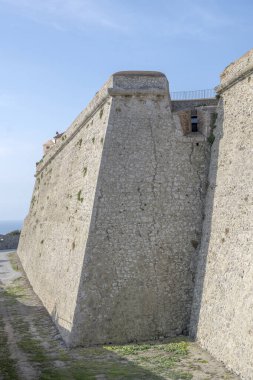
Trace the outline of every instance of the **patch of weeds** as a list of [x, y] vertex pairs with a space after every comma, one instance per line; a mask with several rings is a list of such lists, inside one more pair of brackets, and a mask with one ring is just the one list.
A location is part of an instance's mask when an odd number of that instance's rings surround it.
[[33, 207], [35, 203], [36, 199], [35, 195], [34, 197], [33, 195], [31, 202], [31, 207]]
[[174, 367], [188, 354], [189, 346], [187, 341], [173, 341], [169, 343], [159, 344], [152, 344], [148, 346], [151, 348], [150, 352], [141, 351], [136, 353], [136, 359], [132, 358], [132, 360], [135, 360], [138, 362], [144, 367], [148, 368], [158, 374], [163, 374], [169, 375], [171, 379], [191, 379], [191, 375], [187, 372], [183, 372], [177, 371]]
[[104, 140], [103, 136], [102, 138], [101, 136], [100, 143], [103, 144]]
[[25, 296], [25, 292], [24, 288], [19, 285], [14, 285], [14, 284], [5, 288], [5, 295], [9, 297], [17, 298], [21, 298]]
[[178, 358], [172, 357], [174, 356], [168, 356], [170, 355], [163, 356], [160, 354], [158, 355], [157, 355], [149, 357], [142, 357], [141, 359], [147, 362], [154, 367], [160, 372], [165, 369], [169, 369], [173, 367], [174, 367], [175, 363], [179, 361]]
[[82, 196], [81, 198], [82, 190], [79, 190], [78, 194], [77, 195], [78, 202], [79, 201], [82, 203], [84, 199]]
[[35, 338], [31, 338], [27, 333], [18, 343], [18, 347], [23, 351], [30, 356], [33, 361], [40, 362], [45, 362], [48, 360], [47, 356], [37, 340]]
[[133, 344], [135, 345], [131, 345], [113, 346], [104, 346], [104, 349], [111, 351], [113, 351], [119, 354], [126, 355], [134, 355], [141, 351], [145, 351], [148, 350], [153, 347], [151, 344]]
[[43, 348], [40, 344], [38, 340], [33, 337], [29, 336], [29, 326], [25, 323], [21, 324], [24, 329], [23, 334], [22, 332], [22, 337], [18, 343], [18, 347], [24, 352], [28, 355], [30, 361], [37, 364], [39, 367], [40, 371], [39, 380], [50, 380], [52, 379], [57, 380], [63, 380], [67, 379], [72, 378], [70, 373], [64, 368], [54, 368], [53, 364], [52, 359]]
[[12, 252], [14, 253], [9, 253], [9, 255], [8, 255], [11, 266], [14, 271], [19, 271], [20, 267], [19, 269], [18, 261], [16, 256], [16, 252]]
[[92, 138], [92, 142], [94, 145], [95, 141], [95, 137]]
[[64, 349], [59, 349], [58, 356], [59, 360], [63, 361], [65, 362], [70, 360], [69, 356], [67, 355], [66, 351], [62, 350]]
[[99, 115], [100, 119], [101, 119], [103, 115], [103, 110], [104, 112], [103, 107], [100, 111]]
[[215, 137], [213, 132], [212, 131], [208, 137], [208, 139], [207, 139], [210, 145], [212, 145], [214, 143]]
[[200, 363], [206, 364], [209, 362], [207, 360], [199, 359], [196, 360]]
[[44, 242], [44, 239], [42, 239], [40, 243], [41, 244], [45, 243]]
[[95, 380], [95, 376], [90, 376], [90, 374], [85, 371], [76, 369], [60, 368], [56, 368], [51, 367], [47, 368], [43, 368], [39, 378], [39, 380], [67, 380], [71, 379], [78, 380], [91, 380]]
[[180, 356], [187, 355], [189, 351], [189, 343], [186, 341], [183, 341], [179, 342], [173, 342], [165, 344], [157, 345], [155, 347], [166, 352], [172, 353]]
[[15, 365], [15, 361], [11, 358], [11, 354], [8, 347], [8, 341], [7, 336], [4, 330], [4, 324], [2, 319], [0, 316], [0, 374], [4, 376], [2, 377], [6, 380], [17, 380], [19, 379], [16, 366]]
[[84, 178], [85, 177], [87, 173], [87, 167], [84, 167], [82, 171], [83, 173]]
[[195, 240], [191, 240], [191, 243], [194, 249], [197, 249], [199, 243], [197, 243], [199, 242]]
[[193, 375], [188, 372], [174, 371], [170, 371], [169, 374], [171, 380], [191, 380], [193, 377]]
[[83, 361], [76, 364], [76, 371], [71, 367], [71, 373], [73, 374], [73, 378], [79, 380], [88, 379], [86, 380], [96, 379], [96, 375], [104, 374], [106, 379], [113, 379], [117, 380], [122, 379], [129, 379], [136, 380], [147, 379], [145, 380], [157, 379], [157, 376], [152, 374], [151, 372], [132, 363], [127, 361], [124, 363], [118, 363], [114, 361], [106, 361], [102, 360], [94, 361], [96, 360], [90, 361]]
[[76, 145], [79, 146], [80, 149], [82, 144], [82, 139], [83, 138], [79, 139]]

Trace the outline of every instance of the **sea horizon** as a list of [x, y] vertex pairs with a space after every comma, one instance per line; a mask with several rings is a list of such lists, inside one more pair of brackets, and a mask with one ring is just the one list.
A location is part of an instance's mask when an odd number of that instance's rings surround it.
[[23, 220], [0, 220], [0, 234], [2, 234], [3, 235], [16, 230], [21, 230], [23, 224]]

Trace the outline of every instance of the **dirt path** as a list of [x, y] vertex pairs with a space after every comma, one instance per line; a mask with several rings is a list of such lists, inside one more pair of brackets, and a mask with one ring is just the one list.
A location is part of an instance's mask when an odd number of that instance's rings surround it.
[[15, 253], [8, 255], [0, 252], [0, 376], [0, 380], [51, 380], [108, 380], [112, 379], [119, 380], [129, 379], [166, 380], [207, 380], [238, 379], [238, 377], [227, 371], [222, 365], [211, 358], [209, 354], [199, 348], [197, 344], [190, 342], [184, 337], [180, 337], [175, 340], [167, 340], [130, 345], [71, 349], [66, 348], [48, 314], [37, 297], [32, 290], [24, 275], [20, 276], [17, 270], [23, 273]]
[[0, 252], [0, 283], [6, 285], [9, 283], [13, 282], [13, 281], [21, 276], [21, 273], [13, 269], [13, 268], [9, 259], [9, 254], [15, 252], [14, 250], [3, 250], [1, 251]]

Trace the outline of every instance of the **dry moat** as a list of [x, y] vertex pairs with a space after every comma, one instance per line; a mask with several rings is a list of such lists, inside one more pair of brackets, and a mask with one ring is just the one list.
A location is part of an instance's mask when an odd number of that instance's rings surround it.
[[163, 380], [168, 379], [177, 380], [184, 379], [203, 380], [214, 379], [218, 380], [225, 379], [237, 379], [239, 378], [228, 371], [195, 343], [190, 341], [185, 337], [179, 337], [173, 340], [165, 340], [118, 346], [110, 346], [68, 349], [63, 342], [50, 317], [38, 298], [32, 290], [23, 272], [15, 252], [9, 253], [0, 251], [0, 339], [0, 380], [33, 379], [75, 380], [144, 379]]

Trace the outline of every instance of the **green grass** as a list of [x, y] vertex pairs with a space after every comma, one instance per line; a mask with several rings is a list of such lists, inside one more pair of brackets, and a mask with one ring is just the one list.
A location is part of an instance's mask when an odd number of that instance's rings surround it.
[[38, 341], [31, 337], [26, 335], [26, 336], [21, 338], [21, 339], [18, 343], [18, 347], [27, 354], [29, 355], [32, 360], [33, 361], [41, 363], [42, 362], [47, 362], [48, 358]]
[[4, 324], [3, 320], [0, 315], [0, 375], [3, 375], [5, 380], [17, 380], [18, 378], [17, 370], [15, 364], [15, 362], [11, 357], [9, 349], [8, 344], [7, 336], [4, 329]]
[[141, 351], [145, 351], [151, 349], [153, 346], [150, 344], [133, 344], [135, 345], [109, 346], [104, 346], [104, 350], [105, 349], [109, 351], [113, 351], [118, 354], [125, 355], [134, 355]]
[[14, 271], [19, 271], [20, 269], [18, 263], [18, 261], [16, 256], [16, 252], [11, 252], [13, 253], [9, 253], [8, 255], [11, 266]]
[[143, 369], [147, 370], [157, 376], [165, 375], [175, 380], [180, 379], [191, 379], [192, 375], [188, 372], [183, 372], [176, 369], [177, 364], [188, 355], [189, 349], [189, 343], [184, 340], [179, 341], [173, 341], [168, 343], [160, 344], [149, 343], [147, 344], [136, 344], [117, 346], [106, 346], [103, 348], [110, 352], [111, 351], [124, 358], [124, 357], [128, 358], [133, 362], [139, 365]]
[[[96, 376], [103, 375], [109, 380], [160, 380], [164, 379], [177, 380], [192, 380], [192, 373], [199, 368], [200, 363], [208, 363], [200, 357], [192, 361], [189, 351], [190, 343], [184, 336], [162, 342], [158, 341], [136, 344], [116, 345], [69, 349], [63, 347], [60, 340], [56, 339], [49, 331], [50, 327], [50, 320], [45, 319], [42, 312], [25, 305], [21, 306], [24, 297], [29, 301], [30, 294], [21, 278], [3, 290], [2, 305], [3, 309], [8, 309], [8, 313], [18, 348], [25, 358], [36, 371], [38, 380], [96, 380]], [[10, 355], [7, 338], [0, 315], [0, 378], [11, 380], [19, 380], [14, 359]], [[27, 315], [28, 319], [19, 313], [21, 307], [29, 307], [29, 313], [35, 313]], [[15, 253], [12, 259], [15, 265]], [[57, 367], [57, 361], [62, 365]]]
[[25, 296], [25, 291], [23, 287], [17, 284], [16, 286], [15, 283], [11, 285], [7, 287], [6, 286], [5, 293], [7, 297], [14, 297], [15, 299], [17, 298], [21, 298]]
[[134, 355], [140, 352], [146, 351], [151, 349], [154, 350], [164, 351], [170, 353], [172, 353], [177, 356], [183, 355], [187, 355], [188, 353], [189, 347], [189, 343], [186, 341], [182, 341], [180, 342], [173, 342], [162, 344], [155, 344], [151, 343], [147, 344], [141, 344], [110, 346], [105, 346], [104, 348], [110, 351], [113, 351], [119, 354], [126, 355]]

